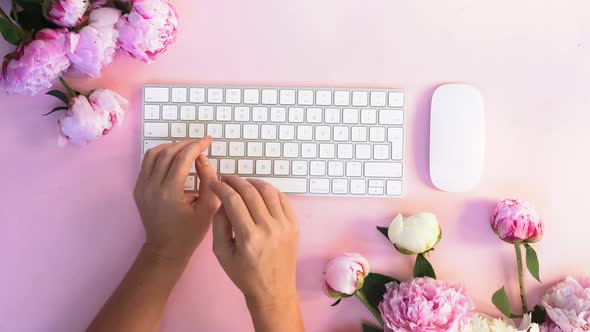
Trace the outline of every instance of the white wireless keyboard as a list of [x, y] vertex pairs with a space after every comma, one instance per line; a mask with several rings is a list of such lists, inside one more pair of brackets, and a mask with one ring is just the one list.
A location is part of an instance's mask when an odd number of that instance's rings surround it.
[[[403, 195], [404, 119], [404, 95], [402, 91], [377, 89], [257, 87], [186, 86], [147, 85], [143, 91], [143, 127], [142, 152], [160, 144], [212, 135], [214, 141], [206, 153], [220, 176], [231, 174], [262, 179], [272, 184], [285, 193], [309, 195], [335, 196], [397, 197]], [[194, 167], [185, 184], [185, 190], [190, 191], [199, 189]]]

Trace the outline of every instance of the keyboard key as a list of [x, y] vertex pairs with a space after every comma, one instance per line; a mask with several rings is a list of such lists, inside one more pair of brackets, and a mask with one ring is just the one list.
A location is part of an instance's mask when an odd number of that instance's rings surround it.
[[198, 109], [198, 120], [201, 121], [208, 121], [213, 120], [213, 106], [199, 106]]
[[155, 138], [160, 137], [168, 137], [168, 123], [144, 123], [144, 136], [147, 137], [151, 137]]
[[250, 157], [262, 157], [263, 155], [263, 143], [261, 142], [248, 142], [247, 145], [247, 156]]
[[360, 162], [346, 162], [346, 176], [349, 177], [358, 177], [362, 176], [362, 163]]
[[318, 141], [327, 141], [331, 140], [331, 127], [327, 126], [316, 126], [315, 129], [315, 139]]
[[366, 180], [362, 179], [351, 179], [350, 182], [350, 193], [353, 194], [358, 195], [362, 195], [366, 193], [366, 188], [367, 190], [366, 184]]
[[334, 129], [334, 137], [333, 135], [335, 141], [348, 141], [349, 139], [349, 127], [341, 126], [335, 126]]
[[257, 177], [252, 178], [264, 181], [274, 186], [279, 190], [285, 193], [300, 194], [307, 193], [307, 179], [301, 178], [285, 178]]
[[272, 170], [271, 165], [272, 164], [271, 160], [256, 160], [256, 174], [265, 175], [270, 175]]
[[386, 101], [387, 97], [386, 92], [378, 91], [372, 91], [370, 94], [370, 105], [374, 107], [385, 107], [387, 102]]
[[145, 105], [144, 108], [144, 119], [149, 120], [158, 120], [160, 117], [159, 105]]
[[246, 122], [250, 121], [250, 108], [248, 107], [235, 107], [234, 109], [234, 113], [235, 121], [242, 122]]
[[377, 180], [373, 179], [368, 181], [369, 187], [378, 187], [383, 188], [384, 186], [384, 181], [382, 180]]
[[351, 144], [338, 144], [338, 159], [352, 159], [353, 157], [353, 145]]
[[165, 120], [177, 120], [178, 118], [178, 106], [176, 105], [164, 105], [162, 109], [162, 119]]
[[258, 125], [246, 124], [245, 124], [243, 128], [243, 138], [246, 139], [252, 139], [254, 140], [259, 138], [259, 129]]
[[192, 138], [203, 138], [205, 135], [205, 128], [204, 124], [198, 123], [190, 123], [189, 126], [189, 137]]
[[226, 103], [229, 104], [237, 104], [241, 103], [241, 89], [231, 88], [233, 89], [226, 89]]
[[381, 109], [379, 112], [379, 122], [380, 124], [391, 125], [402, 125], [404, 122], [404, 114], [402, 109]]
[[402, 195], [402, 181], [396, 180], [388, 180], [387, 182], [386, 191], [387, 195], [394, 196], [398, 196]]
[[297, 95], [298, 99], [297, 100], [297, 104], [306, 106], [310, 106], [314, 104], [314, 92], [311, 90], [299, 90]]
[[323, 144], [320, 144], [320, 158], [325, 159], [334, 159], [335, 157], [335, 145], [331, 143], [327, 143]]
[[328, 106], [332, 105], [332, 92], [327, 90], [320, 90], [316, 91], [316, 104], [319, 106]]
[[187, 124], [185, 123], [171, 123], [171, 137], [178, 138], [183, 138], [187, 136]]
[[307, 115], [306, 119], [308, 123], [321, 123], [322, 121], [322, 109], [320, 108], [307, 108]]
[[332, 108], [326, 108], [325, 111], [325, 122], [331, 124], [340, 123], [341, 111], [340, 109]]
[[276, 142], [269, 142], [265, 144], [265, 157], [267, 157], [276, 158], [281, 157], [281, 144]]
[[225, 138], [230, 139], [240, 139], [241, 137], [241, 126], [238, 124], [226, 124], [225, 127]]
[[286, 120], [286, 109], [282, 107], [272, 107], [271, 110], [271, 122], [285, 122]]
[[275, 125], [262, 125], [261, 128], [261, 139], [268, 140], [273, 140], [277, 138], [277, 126]]
[[258, 89], [244, 89], [244, 104], [258, 104], [260, 100], [260, 90]]
[[195, 176], [188, 176], [184, 184], [184, 190], [187, 191], [191, 191], [195, 190]]
[[231, 121], [232, 117], [232, 111], [230, 106], [217, 106], [216, 111], [216, 120], [219, 121]]
[[249, 160], [241, 159], [243, 160], [238, 160], [238, 174], [243, 175], [250, 175], [254, 174], [254, 162], [253, 160]]
[[179, 103], [186, 103], [187, 101], [187, 89], [185, 88], [176, 87], [171, 89], [172, 95], [172, 102]]
[[343, 123], [348, 124], [355, 124], [359, 123], [359, 110], [357, 109], [344, 109], [343, 112], [343, 118], [342, 116]]
[[369, 187], [368, 190], [369, 195], [383, 195], [384, 191], [384, 188], [374, 187]]
[[383, 127], [371, 127], [370, 130], [369, 140], [372, 142], [385, 142], [386, 139], [385, 134], [385, 128]]
[[365, 91], [354, 91], [352, 94], [352, 105], [355, 106], [368, 106], [368, 93]]
[[295, 105], [296, 101], [296, 94], [295, 90], [280, 90], [280, 104], [283, 105]]
[[328, 164], [328, 175], [331, 176], [344, 176], [344, 162], [338, 161], [329, 161]]
[[332, 182], [332, 193], [337, 194], [347, 194], [348, 192], [348, 180], [346, 179], [333, 179]]
[[187, 121], [192, 121], [196, 120], [196, 107], [192, 105], [182, 105], [180, 108], [180, 120]]
[[144, 90], [144, 101], [147, 102], [160, 103], [164, 103], [169, 102], [169, 89], [166, 87], [146, 87]]
[[288, 122], [295, 123], [300, 123], [304, 122], [304, 109], [302, 108], [289, 108], [288, 112], [289, 110]]
[[172, 141], [170, 140], [144, 140], [144, 153], [150, 149], [157, 146], [164, 144], [172, 143]]
[[301, 156], [304, 158], [316, 158], [317, 156], [317, 144], [315, 143], [302, 143], [301, 150]]
[[278, 103], [278, 91], [273, 89], [263, 89], [262, 92], [262, 104], [267, 105], [273, 105]]
[[299, 156], [299, 144], [290, 142], [291, 143], [285, 143], [283, 147], [283, 157], [288, 158], [298, 158]]
[[377, 110], [375, 109], [362, 109], [361, 112], [361, 123], [364, 124], [376, 124], [377, 122]]
[[326, 162], [324, 161], [311, 161], [310, 164], [310, 175], [315, 176], [322, 176], [326, 175]]
[[209, 162], [211, 166], [216, 173], [219, 173], [219, 169], [218, 164], [219, 163], [217, 159], [213, 159], [209, 158]]
[[317, 179], [313, 178], [311, 179], [310, 180], [310, 193], [319, 194], [328, 194], [330, 191], [330, 180], [328, 179]]
[[295, 139], [295, 126], [291, 125], [280, 125], [279, 128], [279, 139], [284, 140], [291, 140]]
[[351, 133], [351, 138], [353, 142], [366, 142], [367, 140], [367, 127], [352, 127], [351, 129], [352, 135]]
[[222, 159], [220, 160], [219, 161], [219, 173], [222, 174], [235, 174], [236, 172], [236, 165], [235, 160], [231, 159]]
[[350, 104], [350, 92], [348, 91], [335, 91], [334, 96], [334, 105], [339, 106], [349, 106]]
[[298, 126], [297, 129], [297, 139], [300, 140], [312, 140], [313, 138], [313, 127], [311, 126]]
[[307, 161], [296, 160], [292, 162], [292, 169], [291, 173], [294, 175], [299, 176], [306, 176], [308, 173], [308, 165]]
[[219, 104], [223, 103], [223, 89], [217, 88], [211, 88], [207, 89], [207, 102], [213, 104]]
[[403, 128], [388, 128], [388, 140], [391, 144], [392, 150], [392, 159], [397, 160], [401, 160], [403, 157]]
[[189, 99], [191, 103], [204, 103], [205, 101], [205, 89], [203, 88], [190, 88], [189, 91]]
[[390, 148], [389, 145], [381, 144], [377, 144], [373, 146], [374, 151], [373, 156], [373, 158], [377, 160], [388, 160], [390, 155], [389, 153]]
[[227, 156], [227, 142], [219, 141], [213, 141], [210, 148], [211, 152], [211, 156], [216, 157], [223, 156]]
[[371, 149], [372, 151], [371, 145], [365, 144], [360, 144], [356, 145], [356, 159], [364, 160], [368, 160], [371, 159], [371, 154], [372, 156]]
[[213, 124], [213, 123], [207, 125], [207, 135], [208, 135], [215, 139], [218, 138], [222, 138], [223, 136], [223, 125], [221, 124]]
[[277, 175], [289, 175], [290, 171], [290, 162], [287, 160], [275, 160], [274, 163], [274, 174]]
[[253, 115], [252, 117], [254, 122], [264, 122], [268, 121], [268, 108], [266, 107], [253, 107]]
[[245, 143], [243, 142], [230, 142], [229, 145], [229, 155], [235, 157], [240, 157], [245, 155]]
[[402, 178], [402, 163], [396, 162], [364, 162], [364, 176], [367, 177], [392, 178]]
[[388, 106], [391, 107], [403, 107], [404, 105], [404, 93], [402, 92], [389, 92], [388, 99]]

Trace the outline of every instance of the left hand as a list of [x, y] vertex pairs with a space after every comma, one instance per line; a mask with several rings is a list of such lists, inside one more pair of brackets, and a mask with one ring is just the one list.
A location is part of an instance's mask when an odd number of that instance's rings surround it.
[[[204, 237], [220, 204], [219, 198], [211, 192], [210, 185], [218, 179], [206, 156], [201, 154], [212, 142], [211, 136], [198, 140], [191, 140], [154, 147], [146, 152], [134, 192], [134, 197], [140, 213], [146, 233], [146, 246], [156, 254], [166, 258], [183, 259], [189, 258]], [[184, 193], [184, 182], [189, 174], [192, 163], [195, 163], [200, 183], [198, 195]]]

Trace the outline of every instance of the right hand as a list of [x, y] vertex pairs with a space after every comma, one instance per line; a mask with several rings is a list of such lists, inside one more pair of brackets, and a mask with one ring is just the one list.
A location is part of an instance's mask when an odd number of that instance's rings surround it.
[[213, 220], [213, 250], [225, 272], [245, 296], [249, 304], [262, 305], [276, 305], [283, 301], [291, 301], [296, 295], [295, 281], [297, 248], [299, 232], [297, 220], [286, 196], [268, 183], [253, 179], [245, 180], [235, 176], [224, 176], [221, 182], [211, 183], [211, 189], [221, 200], [221, 206]]

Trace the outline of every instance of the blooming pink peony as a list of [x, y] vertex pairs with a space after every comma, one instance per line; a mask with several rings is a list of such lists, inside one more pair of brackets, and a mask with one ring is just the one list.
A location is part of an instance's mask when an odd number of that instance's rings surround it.
[[590, 278], [579, 278], [567, 277], [564, 281], [556, 285], [545, 294], [542, 300], [542, 304], [552, 322], [564, 332], [569, 332], [590, 331]]
[[384, 332], [433, 332], [456, 331], [460, 325], [470, 318], [469, 310], [475, 309], [473, 303], [462, 286], [425, 277], [398, 284], [392, 283], [386, 284], [386, 292], [382, 302], [378, 305], [384, 324]]
[[62, 27], [74, 27], [83, 22], [85, 18], [84, 16], [89, 6], [90, 0], [44, 0], [43, 6], [44, 8], [44, 16], [50, 21]]
[[119, 36], [118, 43], [122, 49], [132, 56], [147, 63], [155, 61], [159, 55], [166, 51], [167, 47], [175, 41], [179, 23], [179, 18], [176, 8], [167, 0], [133, 0], [131, 12], [122, 16], [117, 23], [116, 27], [119, 32]]
[[539, 216], [532, 206], [528, 202], [512, 199], [507, 199], [500, 202], [497, 206], [491, 220], [491, 226], [495, 233], [503, 240], [509, 243], [522, 242], [535, 242], [541, 239], [543, 232], [543, 223]]
[[89, 18], [89, 24], [81, 29], [79, 32], [71, 32], [70, 39], [71, 48], [68, 57], [72, 64], [72, 68], [79, 73], [86, 75], [92, 78], [99, 77], [103, 66], [111, 63], [117, 47], [118, 32], [114, 27], [121, 15], [119, 10], [112, 8], [105, 7], [91, 11]]
[[65, 29], [54, 30], [50, 29], [43, 29], [37, 33], [33, 41], [22, 43], [14, 54], [5, 58], [0, 77], [0, 85], [9, 93], [14, 93], [35, 95], [41, 90], [51, 87], [61, 74], [64, 71], [70, 66], [70, 62], [66, 55], [67, 50], [66, 45], [68, 31]]
[[542, 332], [563, 332], [561, 329], [552, 322], [550, 321], [548, 321], [541, 325], [539, 331]]
[[59, 118], [59, 145], [62, 146], [69, 142], [79, 145], [83, 145], [93, 140], [95, 140], [109, 133], [115, 125], [119, 125], [122, 123], [126, 110], [122, 107], [127, 105], [127, 101], [122, 97], [113, 91], [105, 89], [97, 89], [92, 91], [88, 97], [81, 95], [71, 98], [68, 110]]
[[323, 275], [323, 287], [326, 294], [331, 297], [338, 298], [347, 297], [352, 295], [363, 286], [364, 279], [369, 273], [369, 265], [367, 260], [362, 255], [354, 253], [347, 253], [338, 257], [329, 262]]

